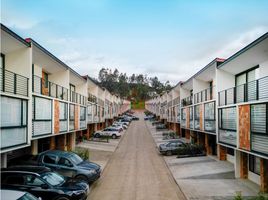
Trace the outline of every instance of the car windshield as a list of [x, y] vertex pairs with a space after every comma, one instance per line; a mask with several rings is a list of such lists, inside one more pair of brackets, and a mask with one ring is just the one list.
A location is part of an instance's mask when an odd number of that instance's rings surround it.
[[24, 193], [26, 194], [24, 195], [17, 200], [39, 200], [37, 198], [32, 195], [28, 193]]
[[44, 180], [50, 184], [50, 185], [55, 186], [63, 184], [65, 182], [64, 177], [56, 173], [52, 172], [48, 172], [46, 173], [45, 173], [41, 176], [43, 180]]
[[83, 162], [83, 159], [79, 156], [77, 154], [73, 154], [73, 155], [69, 157], [69, 158], [74, 165], [77, 165]]

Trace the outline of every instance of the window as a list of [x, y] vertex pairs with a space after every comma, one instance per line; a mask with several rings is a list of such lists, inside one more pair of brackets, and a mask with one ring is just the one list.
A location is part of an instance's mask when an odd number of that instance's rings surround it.
[[196, 105], [195, 108], [195, 120], [199, 120], [200, 118], [200, 105]]
[[29, 175], [24, 175], [24, 179], [25, 183], [24, 184], [28, 186], [38, 186], [36, 187], [40, 186], [39, 187], [45, 184], [42, 180], [37, 177], [36, 177], [33, 175], [27, 174]]
[[205, 120], [215, 120], [215, 102], [209, 102], [211, 103], [206, 103], [205, 106]]
[[252, 81], [256, 80], [257, 77], [259, 72], [259, 66], [255, 67], [239, 74], [237, 75], [236, 76], [236, 86], [238, 86]]
[[193, 120], [193, 107], [190, 107], [189, 110], [190, 116], [190, 120]]
[[185, 109], [186, 108], [182, 109], [182, 120], [186, 120], [186, 110]]
[[68, 167], [72, 167], [73, 165], [72, 164], [68, 159], [61, 157], [58, 163], [60, 165], [67, 166]]
[[267, 104], [253, 104], [255, 105], [251, 105], [251, 111], [250, 109], [251, 117], [251, 132], [254, 133], [266, 134], [268, 137], [267, 119], [267, 108], [268, 108]]
[[84, 107], [80, 107], [80, 121], [82, 121], [86, 120], [86, 108]]
[[10, 173], [2, 173], [1, 176], [1, 180], [2, 184], [11, 185], [24, 185], [24, 179], [22, 175], [17, 173], [16, 174]]
[[43, 162], [47, 164], [56, 164], [56, 161], [57, 157], [52, 155], [45, 155], [43, 159]]
[[60, 120], [67, 120], [67, 103], [60, 102]]
[[260, 158], [252, 155], [249, 155], [249, 171], [250, 171], [256, 174], [260, 175]]
[[236, 107], [231, 107], [227, 108], [223, 108], [219, 110], [219, 128], [223, 130], [227, 130], [236, 131]]
[[75, 92], [75, 88], [76, 89], [74, 85], [70, 84], [70, 90], [71, 92]]
[[33, 114], [34, 114], [33, 117], [34, 120], [51, 120], [52, 118], [52, 101], [49, 99], [38, 97], [34, 97], [33, 100], [33, 105], [34, 103], [33, 110], [34, 111]]
[[92, 116], [92, 105], [90, 103], [87, 108], [88, 114], [90, 116]]
[[75, 110], [75, 105], [71, 104], [68, 106], [70, 106], [69, 110], [70, 109], [69, 113], [70, 111], [69, 116], [70, 120], [74, 120]]

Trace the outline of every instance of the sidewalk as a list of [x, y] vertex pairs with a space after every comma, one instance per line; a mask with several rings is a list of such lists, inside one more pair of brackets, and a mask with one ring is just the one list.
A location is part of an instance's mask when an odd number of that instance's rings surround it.
[[89, 141], [85, 141], [76, 145], [76, 147], [84, 148], [89, 150], [89, 160], [98, 164], [101, 166], [102, 170], [105, 168], [111, 156], [118, 146], [120, 142], [124, 136], [126, 134], [127, 130], [124, 130], [121, 137], [118, 139], [111, 139], [110, 138], [109, 143], [103, 142]]
[[[163, 156], [163, 157], [175, 180], [185, 195], [189, 200], [232, 200], [236, 193], [240, 191], [243, 196], [256, 196], [258, 192], [259, 188], [256, 184], [250, 181], [246, 180], [239, 179], [235, 179], [234, 172], [234, 165], [226, 161], [218, 161], [215, 157], [207, 156], [203, 157], [181, 158], [176, 158], [176, 155], [173, 156]], [[157, 146], [161, 143], [167, 142], [164, 140], [162, 140], [161, 132], [156, 131], [149, 121], [147, 122], [147, 126], [151, 133]]]

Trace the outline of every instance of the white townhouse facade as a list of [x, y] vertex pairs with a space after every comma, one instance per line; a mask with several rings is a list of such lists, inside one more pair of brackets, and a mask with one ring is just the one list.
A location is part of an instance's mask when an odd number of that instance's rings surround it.
[[[1, 147], [1, 167], [7, 166], [9, 161], [25, 154], [36, 154], [49, 149], [73, 150], [77, 141], [77, 138], [86, 134], [89, 131], [88, 124], [94, 124], [93, 132], [99, 128], [104, 128], [105, 116], [104, 117], [105, 103], [105, 89], [98, 86], [91, 79], [83, 77], [31, 38], [24, 39], [9, 29], [5, 26], [1, 24], [1, 59], [0, 86], [1, 92]], [[110, 103], [109, 110], [114, 102], [117, 107], [113, 116], [106, 116], [110, 119], [130, 109], [130, 103], [126, 101], [127, 106], [117, 103], [123, 101], [118, 98], [115, 103], [111, 95], [109, 93], [107, 99]]]
[[[268, 32], [227, 59], [216, 58], [206, 66], [186, 81], [178, 83], [168, 94], [164, 100], [162, 95], [146, 101], [146, 109], [156, 115], [158, 119], [166, 123], [161, 115], [162, 113], [168, 112], [167, 123], [169, 128], [175, 130], [181, 136], [194, 143], [203, 145], [208, 155], [217, 155], [219, 160], [226, 160], [234, 164], [235, 176], [238, 178], [248, 179], [258, 184], [261, 192], [268, 192], [268, 85]], [[180, 129], [174, 129], [174, 125], [171, 123], [176, 115], [176, 110], [179, 117]], [[160, 114], [157, 109], [158, 101], [162, 103], [166, 101], [168, 105], [165, 112], [162, 105]], [[180, 109], [173, 109], [175, 104]]]

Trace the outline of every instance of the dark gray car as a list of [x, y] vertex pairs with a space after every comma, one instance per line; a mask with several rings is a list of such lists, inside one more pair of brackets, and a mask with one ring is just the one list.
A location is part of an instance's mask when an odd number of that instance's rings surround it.
[[76, 178], [76, 179], [85, 181], [89, 182], [93, 182], [99, 178], [101, 173], [101, 168], [98, 164], [85, 160], [84, 160], [76, 154], [72, 152], [61, 151], [57, 150], [50, 150], [39, 154], [37, 159], [38, 165], [40, 165], [48, 167], [62, 175], [66, 177]]
[[173, 140], [168, 142], [167, 142], [163, 144], [160, 144], [159, 147], [159, 152], [164, 155], [170, 155], [177, 154], [177, 151], [181, 148], [185, 147], [186, 145], [183, 141], [179, 140]]

